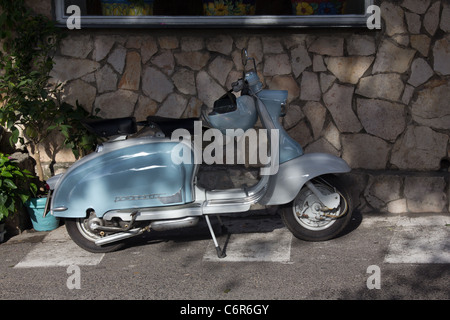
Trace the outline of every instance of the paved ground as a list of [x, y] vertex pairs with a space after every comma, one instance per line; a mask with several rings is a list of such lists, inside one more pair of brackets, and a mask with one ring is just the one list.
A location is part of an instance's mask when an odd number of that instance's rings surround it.
[[198, 300], [247, 300], [362, 299], [450, 299], [450, 214], [424, 214], [415, 216], [381, 215], [355, 215], [350, 229], [339, 238], [330, 241], [314, 243], [301, 241], [292, 237], [277, 215], [224, 219], [231, 233], [221, 235], [218, 240], [223, 246], [226, 242], [227, 258], [218, 260], [206, 227], [203, 223], [194, 228], [162, 233], [150, 233], [130, 241], [126, 248], [117, 252], [105, 254], [91, 254], [77, 247], [69, 238], [63, 226], [51, 232], [28, 233], [12, 238], [0, 245], [0, 299], [81, 299]]

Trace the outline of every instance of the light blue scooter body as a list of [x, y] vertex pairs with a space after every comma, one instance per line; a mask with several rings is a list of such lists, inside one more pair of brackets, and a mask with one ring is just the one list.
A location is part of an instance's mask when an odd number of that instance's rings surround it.
[[110, 143], [100, 151], [91, 154], [78, 161], [62, 176], [56, 184], [54, 193], [52, 197], [51, 210], [55, 216], [67, 218], [85, 217], [88, 209], [94, 209], [97, 216], [101, 217], [108, 211], [134, 208], [157, 207], [172, 205], [181, 205], [194, 201], [193, 186], [193, 179], [196, 169], [196, 164], [175, 164], [171, 158], [172, 149], [179, 144], [166, 139], [134, 139]]
[[[84, 218], [88, 209], [93, 209], [98, 217], [103, 217], [106, 212], [124, 210], [131, 212], [133, 209], [183, 205], [196, 201], [194, 181], [197, 170], [196, 163], [175, 163], [172, 158], [173, 149], [178, 146], [180, 142], [167, 139], [146, 137], [106, 143], [100, 150], [85, 157], [77, 162], [61, 177], [53, 177], [51, 182], [54, 193], [52, 197], [51, 210], [55, 216], [66, 218]], [[323, 174], [349, 172], [350, 169], [343, 159], [327, 154], [303, 154], [302, 146], [289, 136], [279, 121], [282, 103], [286, 103], [288, 93], [284, 90], [259, 90], [254, 90], [258, 100], [265, 105], [257, 107], [260, 118], [267, 130], [277, 129], [279, 136], [279, 170], [266, 179], [267, 188], [261, 188], [266, 191], [257, 201], [262, 204], [269, 205], [285, 204], [293, 200], [306, 181]], [[238, 123], [242, 113], [227, 114], [226, 122]], [[232, 197], [234, 193], [225, 191], [221, 197]], [[248, 96], [242, 98], [253, 104], [254, 100]], [[260, 87], [258, 82], [251, 88]], [[230, 201], [241, 200], [229, 198]], [[192, 149], [191, 158], [194, 158]], [[259, 190], [259, 186], [254, 187]]]
[[281, 109], [281, 105], [286, 103], [288, 95], [288, 91], [284, 90], [262, 90], [256, 94], [260, 100], [261, 99], [267, 109], [267, 110], [274, 125], [274, 129], [278, 130], [279, 136], [279, 163], [281, 164], [285, 162], [303, 155], [303, 150], [299, 143], [292, 139], [284, 129], [281, 124], [279, 120], [282, 111]]

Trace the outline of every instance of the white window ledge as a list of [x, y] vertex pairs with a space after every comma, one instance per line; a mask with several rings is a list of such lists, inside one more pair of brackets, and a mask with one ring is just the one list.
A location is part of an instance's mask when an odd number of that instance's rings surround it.
[[[267, 27], [272, 28], [286, 28], [290, 27], [295, 28], [318, 27], [366, 27], [367, 20], [370, 14], [357, 14], [297, 16], [292, 15], [280, 16], [271, 15], [265, 16], [258, 15], [252, 16], [145, 16], [81, 16], [81, 27], [107, 27], [130, 28], [136, 27], [141, 28], [163, 28], [174, 27], [207, 28], [215, 27], [226, 28], [263, 28]], [[57, 23], [61, 26], [66, 26], [66, 22], [70, 15], [65, 12], [64, 4], [64, 0], [55, 0], [55, 11]], [[365, 8], [374, 3], [373, 0], [365, 0]]]

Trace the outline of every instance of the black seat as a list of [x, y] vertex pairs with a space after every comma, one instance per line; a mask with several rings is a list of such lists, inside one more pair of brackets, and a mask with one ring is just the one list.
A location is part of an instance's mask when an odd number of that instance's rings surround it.
[[95, 119], [83, 120], [82, 123], [89, 131], [99, 136], [104, 137], [109, 137], [119, 135], [128, 135], [133, 134], [137, 132], [137, 128], [136, 119], [133, 117], [124, 117], [126, 118], [104, 119]]
[[166, 137], [170, 137], [174, 130], [182, 128], [188, 130], [192, 135], [194, 132], [194, 122], [201, 120], [198, 118], [182, 118], [184, 119], [169, 118], [157, 116], [148, 116], [147, 119], [148, 123], [155, 123], [159, 127]]

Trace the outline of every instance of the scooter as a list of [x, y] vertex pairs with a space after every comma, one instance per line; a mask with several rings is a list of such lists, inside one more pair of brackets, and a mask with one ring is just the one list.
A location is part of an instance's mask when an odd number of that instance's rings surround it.
[[[333, 155], [321, 153], [305, 154], [301, 146], [289, 136], [278, 119], [286, 113], [288, 92], [284, 90], [265, 90], [256, 71], [256, 62], [244, 49], [242, 53], [243, 78], [232, 84], [232, 90], [214, 104], [212, 111], [202, 110], [202, 128], [215, 128], [226, 134], [230, 128], [245, 131], [250, 130], [259, 119], [267, 135], [267, 142], [271, 144], [269, 162], [260, 168], [260, 176], [257, 184], [225, 190], [207, 190], [199, 186], [196, 177], [200, 165], [194, 161], [174, 161], [176, 155], [193, 159], [200, 153], [192, 140], [169, 137], [179, 130], [185, 135], [198, 129], [199, 119], [172, 119], [150, 116], [146, 121], [138, 122], [133, 117], [85, 121], [85, 126], [93, 132], [109, 140], [97, 146], [96, 151], [77, 161], [63, 174], [52, 177], [47, 182], [50, 188], [49, 204], [50, 214], [65, 219], [66, 228], [72, 240], [85, 250], [96, 253], [116, 251], [124, 245], [124, 240], [141, 234], [146, 231], [162, 231], [195, 226], [201, 218], [205, 219], [219, 258], [224, 258], [226, 254], [219, 245], [209, 217], [227, 214], [237, 214], [249, 211], [253, 204], [277, 207], [285, 225], [297, 238], [308, 241], [325, 241], [338, 236], [350, 221], [352, 212], [352, 200], [339, 175], [350, 172], [350, 168], [344, 160]], [[238, 98], [233, 93], [241, 93]]]

